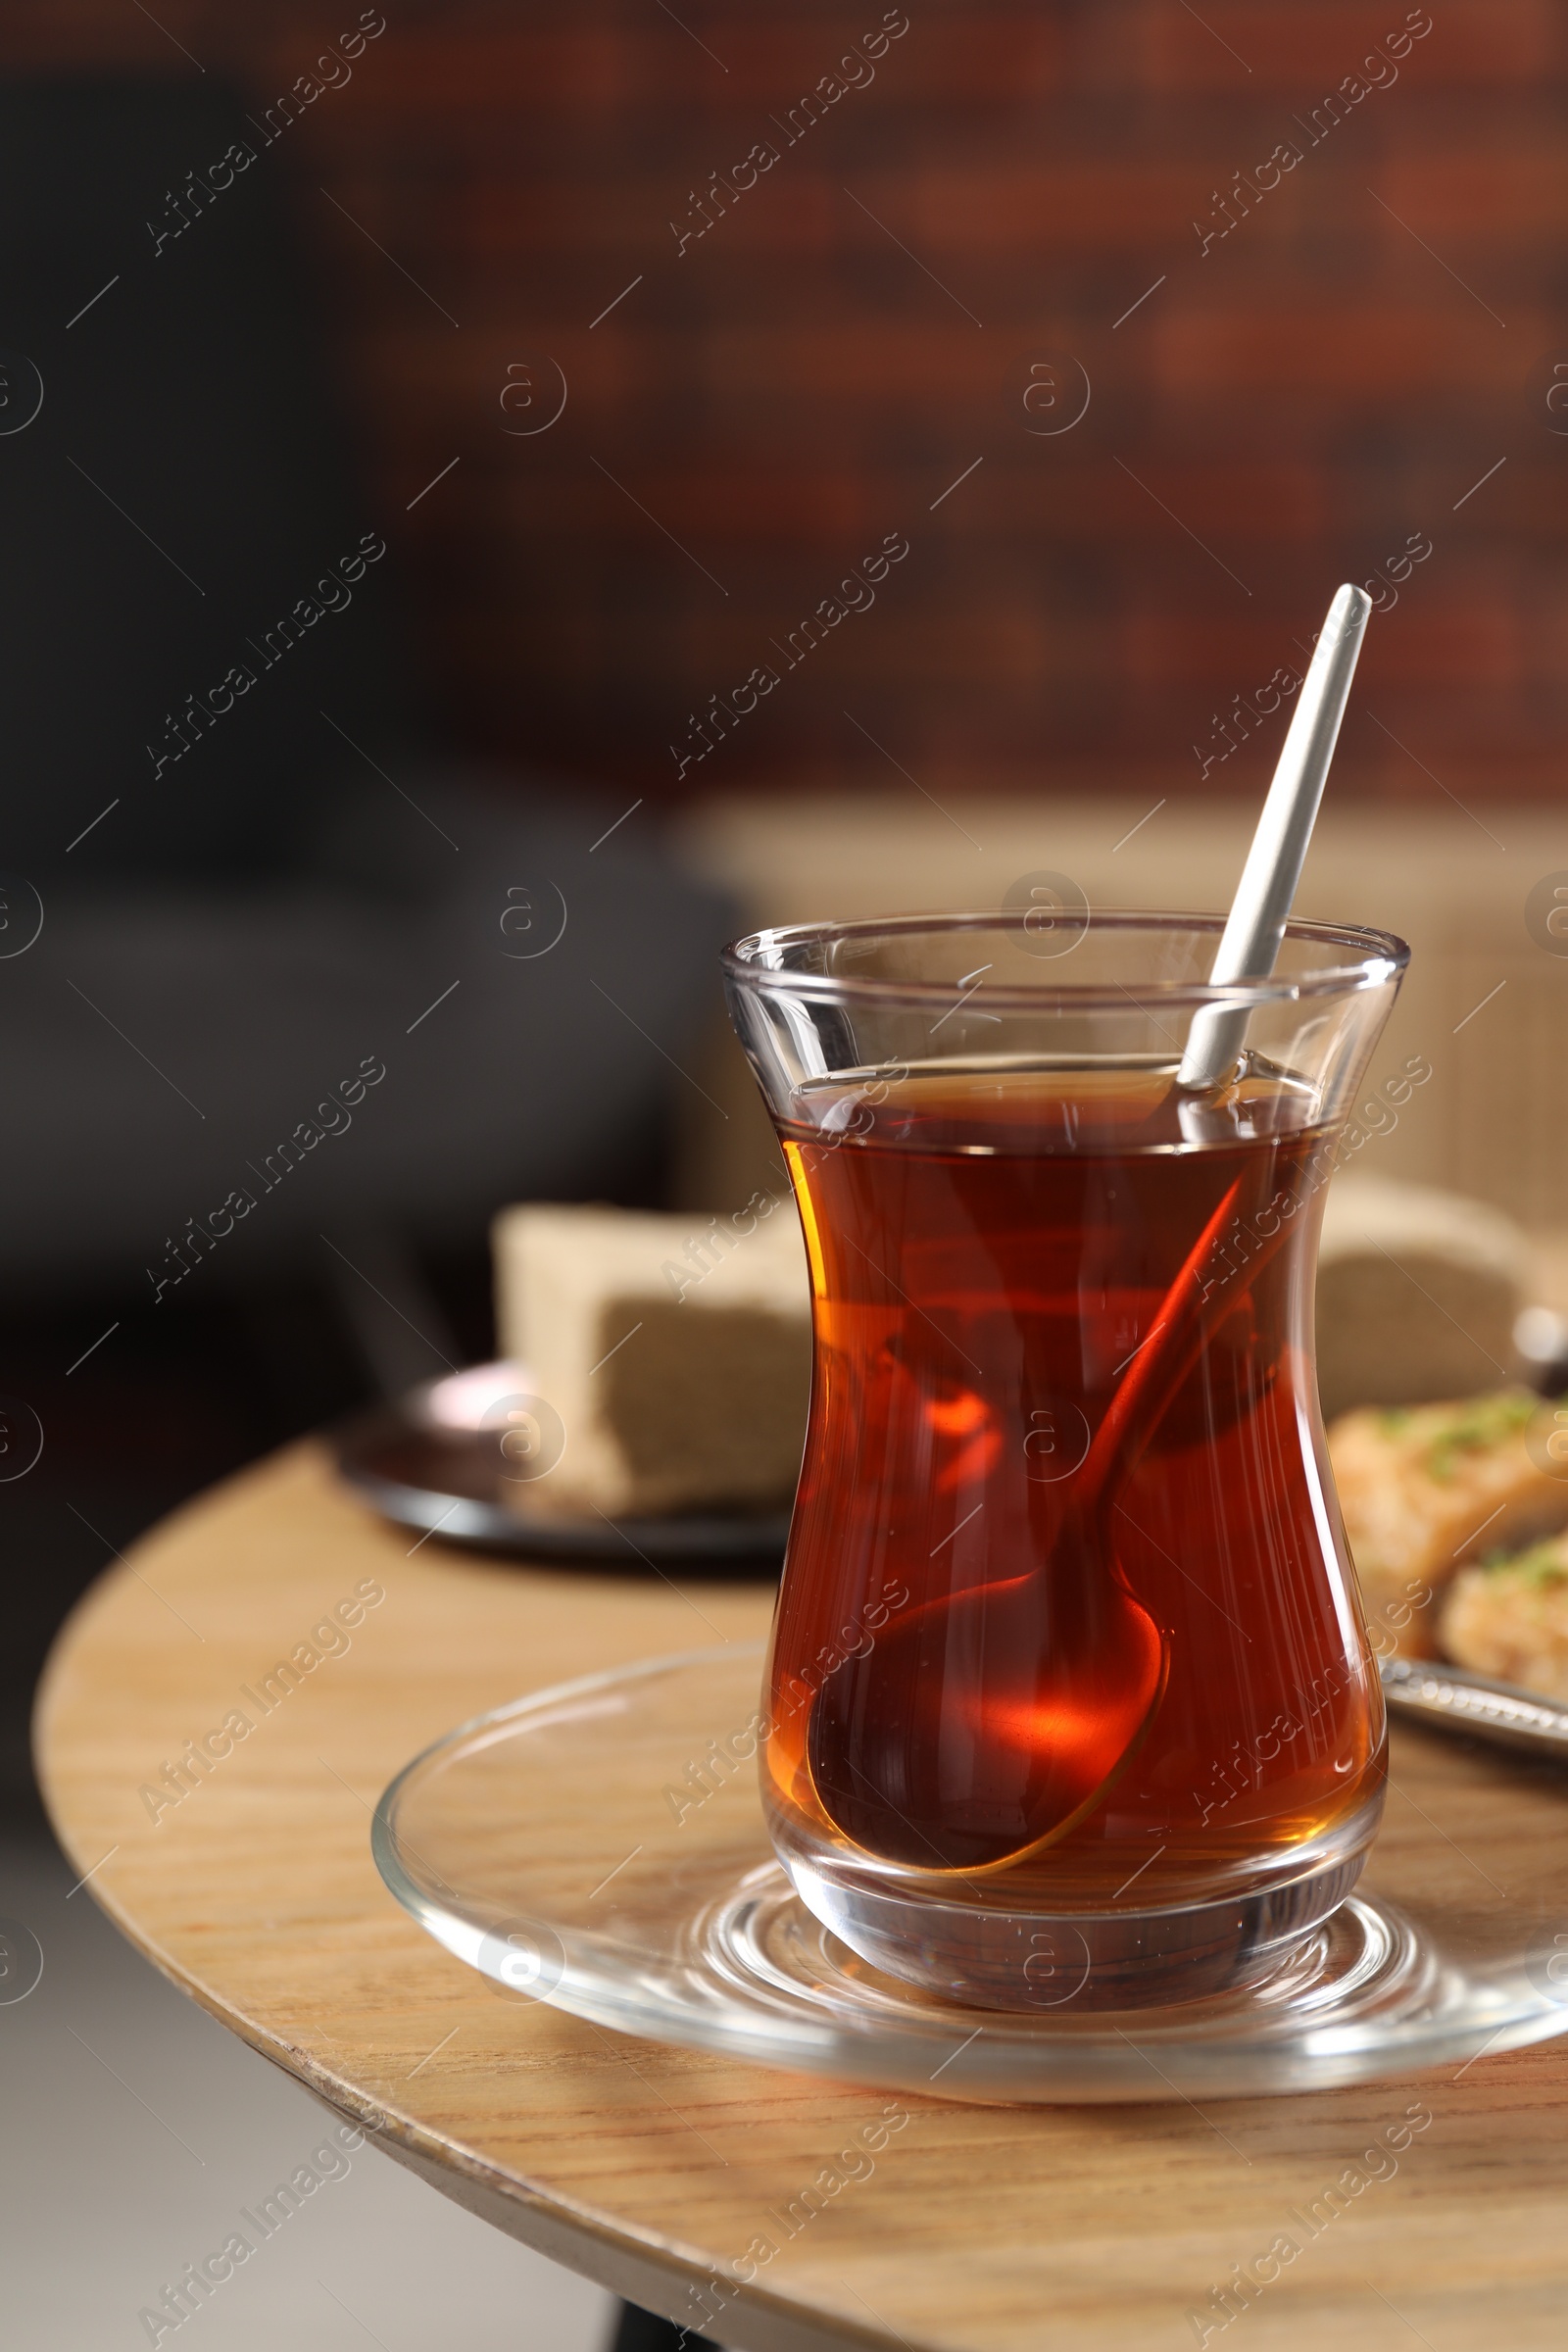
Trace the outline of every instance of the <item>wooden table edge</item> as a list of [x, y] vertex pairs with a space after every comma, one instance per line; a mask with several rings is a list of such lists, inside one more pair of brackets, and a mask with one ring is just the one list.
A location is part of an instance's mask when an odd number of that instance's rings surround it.
[[[387, 2155], [466, 2210], [563, 2266], [645, 2309], [665, 2315], [682, 2309], [693, 2280], [717, 2277], [710, 2260], [695, 2247], [627, 2227], [620, 2231], [569, 2199], [489, 2165], [450, 2138], [431, 2132], [387, 2102], [376, 2102], [223, 2001], [139, 1929], [109, 1892], [85, 1876], [78, 1884], [124, 1938], [172, 1984], [245, 2044], [303, 2086], [335, 2116], [352, 2124]], [[722, 2324], [711, 2322], [719, 2341], [744, 2346], [747, 2352], [819, 2352], [824, 2341], [887, 2352], [886, 2333], [764, 2289], [726, 2279]], [[56, 1792], [49, 1746], [54, 1696], [77, 1642], [109, 1595], [135, 1579], [135, 1557], [170, 1522], [166, 1517], [99, 1575], [75, 1602], [55, 1636], [36, 1692], [30, 1731], [35, 1776], [50, 1828], [69, 1861], [85, 1874], [94, 1866], [77, 1846]], [[181, 1508], [196, 1508], [233, 1483], [225, 1480]], [[677, 2323], [704, 2336], [710, 2329], [683, 2315]], [[318, 1440], [283, 1451], [320, 1449]]]

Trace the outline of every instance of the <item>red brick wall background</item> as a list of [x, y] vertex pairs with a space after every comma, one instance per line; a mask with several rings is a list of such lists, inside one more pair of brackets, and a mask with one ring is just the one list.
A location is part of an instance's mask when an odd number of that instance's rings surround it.
[[[268, 155], [292, 174], [303, 234], [329, 291], [341, 371], [378, 509], [398, 520], [441, 708], [457, 740], [616, 779], [649, 800], [797, 776], [888, 779], [890, 757], [934, 792], [1001, 782], [1134, 782], [1172, 792], [1255, 784], [1281, 726], [1268, 682], [1302, 654], [1338, 579], [1383, 580], [1341, 785], [1411, 798], [1551, 790], [1568, 741], [1567, 417], [1547, 408], [1558, 346], [1567, 379], [1564, 16], [1541, 0], [931, 0], [661, 1], [384, 0], [386, 26]], [[159, 0], [156, 22], [130, 0], [12, 0], [0, 28], [0, 70], [122, 65], [228, 74], [270, 103], [359, 18], [354, 0]], [[848, 580], [843, 616], [790, 668], [791, 634]], [[909, 550], [878, 579], [862, 565], [890, 534]], [[790, 139], [791, 108], [821, 90], [822, 116]], [[744, 681], [766, 664], [779, 679], [749, 709]]]

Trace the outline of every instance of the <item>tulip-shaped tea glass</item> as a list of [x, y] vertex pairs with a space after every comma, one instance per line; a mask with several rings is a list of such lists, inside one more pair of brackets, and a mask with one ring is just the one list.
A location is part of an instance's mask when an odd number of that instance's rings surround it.
[[[725, 956], [731, 1013], [781, 1138], [805, 1231], [813, 1296], [814, 1374], [807, 1444], [763, 1696], [762, 1790], [773, 1844], [805, 1904], [864, 1959], [912, 1984], [1001, 2009], [1079, 2011], [1195, 1997], [1267, 1979], [1352, 1888], [1380, 1819], [1385, 1767], [1384, 1709], [1325, 1457], [1313, 1365], [1312, 1299], [1319, 1216], [1341, 1126], [1408, 957], [1386, 934], [1292, 922], [1271, 978], [1206, 986], [1223, 917], [1043, 912], [911, 917], [764, 931]], [[1186, 1089], [1177, 1073], [1196, 1017], [1216, 1007], [1246, 1007], [1245, 1049], [1221, 1085]]]

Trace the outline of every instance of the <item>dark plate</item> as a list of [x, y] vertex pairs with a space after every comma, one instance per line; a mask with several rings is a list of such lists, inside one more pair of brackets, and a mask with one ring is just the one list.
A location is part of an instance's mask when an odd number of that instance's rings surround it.
[[502, 1364], [478, 1366], [414, 1391], [400, 1403], [359, 1415], [333, 1433], [340, 1476], [378, 1512], [400, 1525], [472, 1548], [564, 1563], [634, 1567], [639, 1556], [649, 1565], [729, 1563], [754, 1572], [780, 1568], [790, 1514], [709, 1513], [612, 1520], [594, 1514], [581, 1518], [549, 1509], [546, 1479], [518, 1479], [501, 1448], [501, 1429], [485, 1425], [485, 1412], [528, 1390], [528, 1376], [520, 1366]]

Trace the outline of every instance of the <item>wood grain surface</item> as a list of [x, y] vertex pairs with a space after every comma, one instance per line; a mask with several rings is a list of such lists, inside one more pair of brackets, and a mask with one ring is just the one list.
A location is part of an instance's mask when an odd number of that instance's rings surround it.
[[[884, 2094], [626, 2038], [497, 1993], [414, 1926], [381, 1886], [368, 1853], [370, 1810], [390, 1776], [417, 1749], [465, 1717], [581, 1672], [765, 1630], [766, 1587], [529, 1569], [472, 1558], [382, 1526], [333, 1484], [322, 1448], [306, 1444], [188, 1505], [98, 1583], [60, 1637], [40, 1702], [36, 1741], [56, 1827], [92, 1891], [132, 1941], [211, 2012], [451, 2196], [553, 2257], [732, 2346], [786, 2352], [824, 2340], [1037, 2352], [1149, 2352], [1204, 2342], [1254, 2352], [1559, 2351], [1568, 2335], [1568, 2051], [1556, 2044], [1348, 2091], [1219, 2104], [1004, 2110]], [[240, 1695], [364, 1585], [382, 1590], [347, 1638], [158, 1818], [141, 1791], [246, 1701]], [[1311, 2237], [1293, 2222], [1353, 2166], [1361, 2184]], [[792, 2236], [771, 2221], [826, 2172], [839, 2183]], [[783, 2240], [745, 2285], [746, 2249], [760, 2237]], [[1293, 2230], [1300, 2250], [1270, 2278], [1269, 2247]], [[1254, 2282], [1224, 2310], [1238, 2272]]]

